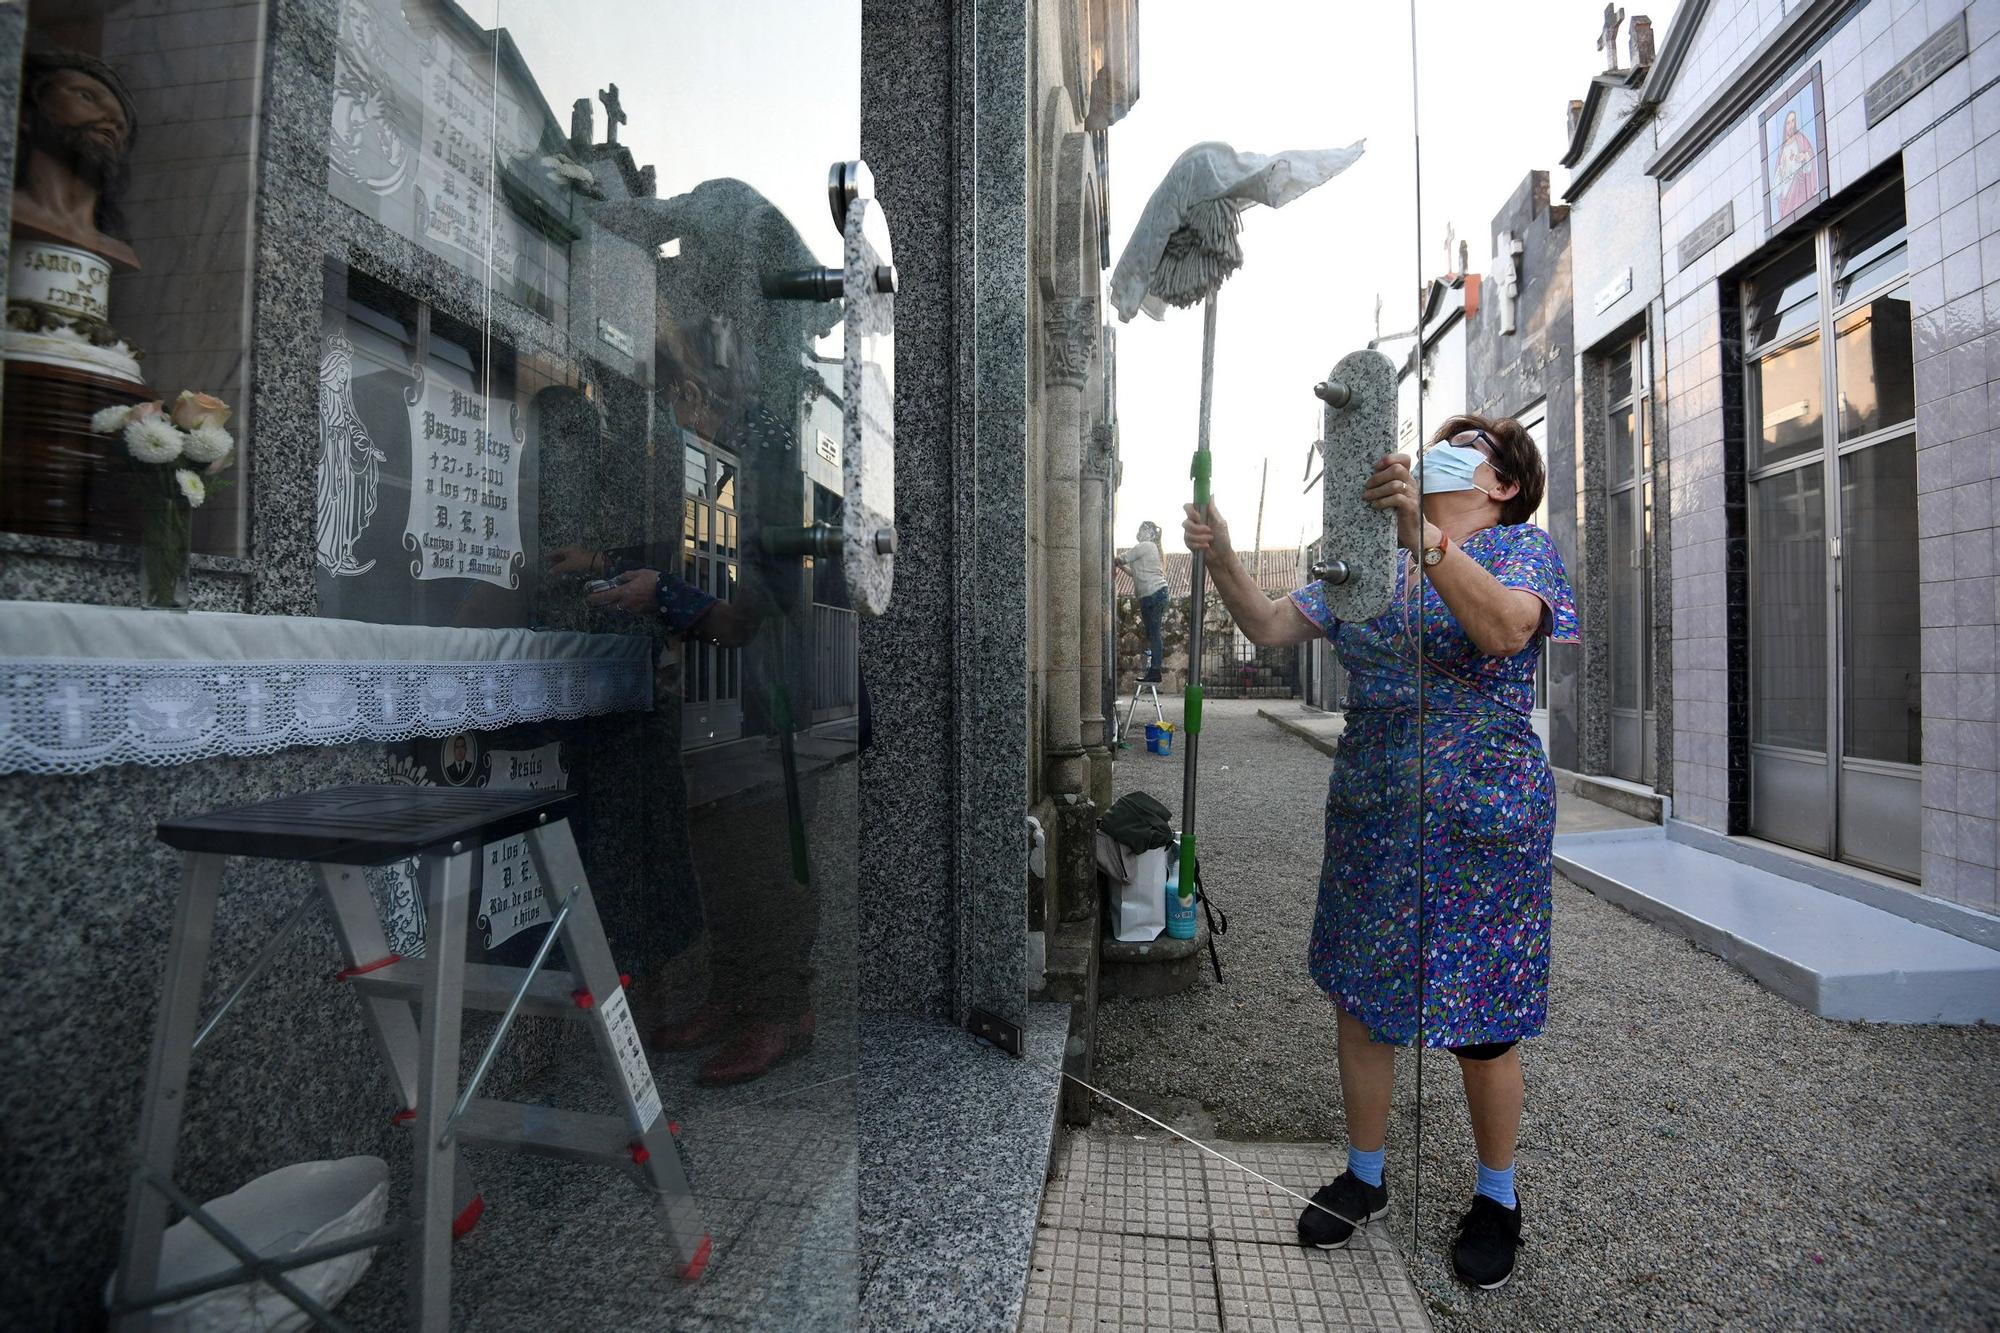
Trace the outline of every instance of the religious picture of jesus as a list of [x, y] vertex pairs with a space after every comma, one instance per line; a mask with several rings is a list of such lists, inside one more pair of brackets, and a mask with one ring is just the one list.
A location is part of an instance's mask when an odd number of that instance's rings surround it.
[[1789, 88], [1761, 118], [1767, 221], [1773, 233], [1826, 198], [1828, 189], [1826, 137], [1820, 70], [1817, 64]]

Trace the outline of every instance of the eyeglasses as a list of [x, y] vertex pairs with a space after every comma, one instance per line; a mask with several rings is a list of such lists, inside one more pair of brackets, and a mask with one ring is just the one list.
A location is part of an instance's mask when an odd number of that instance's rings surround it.
[[1442, 444], [1460, 448], [1474, 448], [1479, 450], [1489, 462], [1497, 464], [1497, 444], [1486, 430], [1474, 428], [1457, 433], [1446, 440], [1434, 442], [1433, 447]]

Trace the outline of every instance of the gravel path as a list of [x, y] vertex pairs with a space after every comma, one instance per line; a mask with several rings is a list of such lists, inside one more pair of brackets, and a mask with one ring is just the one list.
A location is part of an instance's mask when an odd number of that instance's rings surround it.
[[[2000, 1318], [2000, 1029], [1869, 1027], [1821, 1020], [1766, 992], [1722, 961], [1558, 879], [1550, 1028], [1524, 1048], [1529, 1094], [1518, 1161], [1528, 1237], [1514, 1281], [1499, 1293], [1473, 1293], [1451, 1278], [1446, 1249], [1472, 1186], [1473, 1149], [1453, 1059], [1438, 1052], [1423, 1061], [1422, 1194], [1412, 1272], [1441, 1330], [1548, 1328], [1993, 1328]], [[1201, 830], [1206, 879], [1232, 922], [1221, 947], [1227, 983], [1156, 1001], [1109, 1001], [1100, 1010], [1100, 1086], [1198, 1137], [1343, 1142], [1330, 1008], [1302, 967], [1314, 893], [1328, 759], [1256, 715], [1254, 703], [1211, 702], [1203, 739]], [[1416, 1195], [1416, 1066], [1403, 1059], [1389, 1148], [1399, 1243], [1411, 1246], [1408, 1206]], [[1145, 789], [1178, 810], [1181, 763], [1133, 749], [1117, 765], [1117, 790]]]

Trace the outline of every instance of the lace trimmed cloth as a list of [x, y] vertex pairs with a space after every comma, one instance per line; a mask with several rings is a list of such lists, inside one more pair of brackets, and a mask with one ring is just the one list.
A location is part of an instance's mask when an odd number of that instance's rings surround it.
[[293, 747], [436, 737], [544, 720], [653, 708], [652, 643], [647, 637], [547, 631], [382, 625], [317, 618], [153, 611], [56, 603], [0, 602], [0, 773], [80, 773], [117, 764], [172, 765], [223, 755], [266, 754]]

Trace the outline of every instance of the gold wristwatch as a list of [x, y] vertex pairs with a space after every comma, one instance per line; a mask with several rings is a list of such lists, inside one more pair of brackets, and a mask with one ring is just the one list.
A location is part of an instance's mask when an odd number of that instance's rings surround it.
[[1426, 547], [1422, 554], [1422, 563], [1427, 569], [1437, 566], [1442, 560], [1450, 546], [1448, 536], [1441, 532], [1438, 545]]

